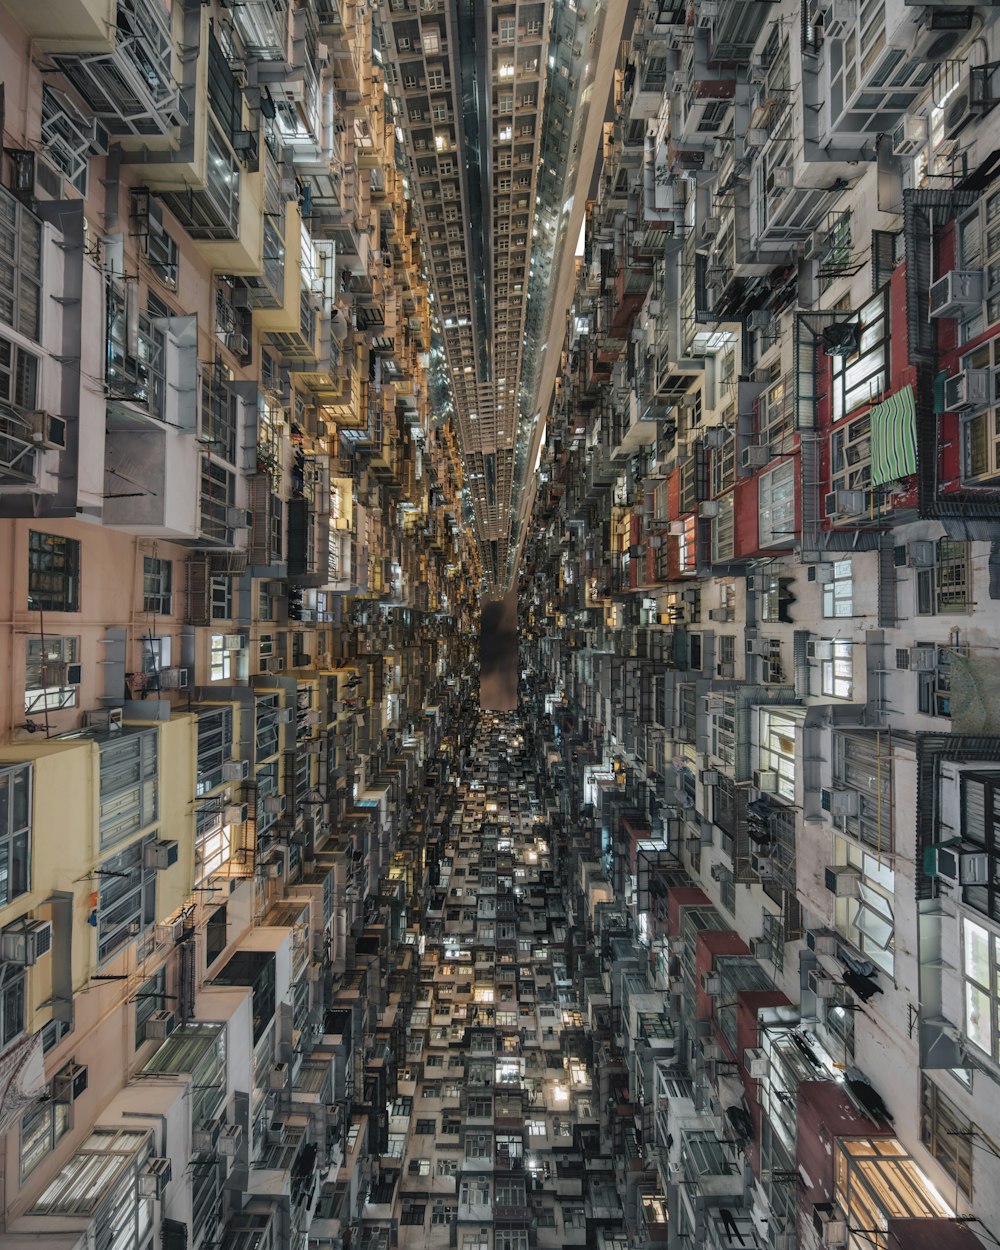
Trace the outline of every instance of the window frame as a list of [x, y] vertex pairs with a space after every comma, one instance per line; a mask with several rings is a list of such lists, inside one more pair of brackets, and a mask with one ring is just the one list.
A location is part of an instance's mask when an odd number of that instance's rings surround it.
[[30, 529], [28, 543], [28, 610], [64, 613], [80, 611], [82, 545], [80, 541], [63, 535]]
[[143, 557], [143, 612], [170, 617], [173, 597], [173, 561], [147, 555]]

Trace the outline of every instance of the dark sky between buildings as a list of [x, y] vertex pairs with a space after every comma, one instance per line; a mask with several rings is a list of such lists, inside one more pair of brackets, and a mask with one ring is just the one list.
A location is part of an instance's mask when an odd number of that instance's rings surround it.
[[501, 600], [484, 602], [481, 613], [480, 661], [481, 666], [480, 705], [486, 709], [500, 711], [514, 709], [517, 705], [518, 669], [517, 626], [517, 592], [512, 590]]

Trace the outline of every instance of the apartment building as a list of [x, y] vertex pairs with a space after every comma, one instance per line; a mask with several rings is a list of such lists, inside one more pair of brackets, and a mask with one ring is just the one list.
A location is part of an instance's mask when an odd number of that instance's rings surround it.
[[[666, 1241], [780, 1248], [990, 1243], [997, 1227], [996, 862], [988, 811], [1000, 741], [995, 720], [997, 480], [989, 453], [995, 313], [989, 264], [1000, 30], [983, 5], [776, 3], [643, 4], [620, 69], [563, 348], [521, 585], [527, 700], [544, 733], [538, 757], [572, 827], [573, 918], [591, 937], [615, 1024], [594, 1078], [621, 1092], [607, 1114], [638, 1174], [667, 1210]], [[647, 1001], [666, 1019], [646, 1024]], [[635, 1225], [636, 1245], [656, 1238]]]

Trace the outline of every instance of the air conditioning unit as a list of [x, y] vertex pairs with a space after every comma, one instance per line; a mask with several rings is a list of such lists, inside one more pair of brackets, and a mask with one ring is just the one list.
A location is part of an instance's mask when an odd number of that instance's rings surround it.
[[305, 713], [302, 719], [303, 724], [310, 727], [317, 726], [320, 722], [320, 715], [318, 711], [311, 711], [306, 713]]
[[266, 1137], [266, 1141], [269, 1146], [281, 1146], [285, 1145], [287, 1138], [287, 1125], [281, 1121], [273, 1121], [267, 1129]]
[[900, 121], [892, 132], [892, 151], [894, 156], [911, 156], [920, 151], [926, 144], [928, 140], [928, 118], [907, 114]]
[[710, 872], [711, 879], [716, 882], [720, 882], [723, 877], [725, 869], [724, 865], [720, 863], [711, 865]]
[[269, 814], [282, 814], [285, 810], [285, 796], [281, 795], [268, 795], [263, 800], [263, 811]]
[[703, 222], [702, 231], [704, 238], [713, 238], [717, 237], [721, 230], [722, 223], [720, 218], [716, 216], [710, 216]]
[[755, 788], [762, 793], [776, 793], [778, 788], [778, 774], [776, 770], [754, 770], [753, 777], [753, 783]]
[[253, 512], [246, 509], [238, 507], [229, 507], [226, 511], [226, 524], [229, 529], [247, 529], [252, 527], [253, 519]]
[[749, 312], [746, 319], [747, 328], [751, 330], [766, 331], [771, 328], [773, 321], [772, 313], [766, 309], [754, 309]]
[[749, 946], [751, 955], [758, 960], [769, 961], [772, 957], [772, 945], [770, 941], [762, 937], [756, 937], [749, 940]]
[[728, 437], [728, 432], [725, 426], [719, 425], [705, 430], [702, 435], [702, 442], [705, 447], [709, 449], [718, 449], [723, 447]]
[[817, 997], [827, 1000], [831, 1000], [836, 996], [837, 990], [837, 983], [835, 979], [831, 977], [822, 975], [818, 975], [813, 978], [813, 989]]
[[89, 1071], [85, 1063], [75, 1063], [69, 1062], [52, 1077], [52, 1101], [69, 1108], [86, 1093], [89, 1080]]
[[909, 567], [926, 568], [934, 565], [936, 557], [936, 547], [934, 541], [924, 540], [914, 540], [906, 543], [907, 563]]
[[289, 1068], [287, 1063], [281, 1062], [272, 1063], [268, 1076], [268, 1089], [275, 1091], [281, 1091], [285, 1089], [288, 1082]]
[[778, 193], [794, 185], [794, 169], [790, 166], [777, 166], [771, 172], [773, 192]]
[[849, 817], [858, 816], [860, 808], [860, 794], [856, 789], [850, 788], [843, 788], [830, 791], [830, 809], [833, 816]]
[[166, 1188], [170, 1183], [171, 1168], [169, 1159], [148, 1159], [144, 1169], [139, 1174], [139, 1192], [140, 1198], [148, 1198], [161, 1199], [166, 1192]]
[[990, 865], [988, 853], [963, 849], [961, 845], [942, 844], [928, 848], [928, 871], [930, 875], [949, 881], [960, 886], [979, 885], [990, 884]]
[[853, 27], [856, 20], [857, 12], [856, 0], [830, 0], [824, 15], [823, 33], [826, 37], [841, 39], [845, 38]]
[[319, 738], [312, 738], [310, 741], [302, 743], [302, 750], [308, 755], [323, 755], [323, 744]]
[[668, 535], [680, 537], [684, 535], [686, 526], [684, 521], [678, 520], [668, 522]]
[[239, 1152], [242, 1146], [243, 1136], [242, 1126], [238, 1124], [225, 1124], [219, 1132], [217, 1143], [215, 1148], [220, 1156], [233, 1159]]
[[294, 723], [295, 711], [293, 708], [278, 708], [276, 720], [278, 724], [284, 724], [286, 725]]
[[745, 147], [752, 149], [759, 149], [765, 146], [769, 137], [769, 131], [763, 127], [752, 127], [747, 129], [745, 136]]
[[185, 668], [170, 667], [161, 669], [158, 676], [160, 690], [187, 689], [189, 682], [189, 670]]
[[909, 650], [909, 667], [911, 671], [920, 672], [934, 672], [937, 667], [937, 648], [933, 645], [914, 645]]
[[50, 952], [52, 945], [52, 923], [48, 920], [24, 920], [3, 930], [0, 936], [0, 957], [5, 962], [25, 966], [33, 966], [42, 955]]
[[175, 840], [165, 840], [148, 842], [143, 847], [143, 861], [145, 869], [165, 870], [177, 864], [179, 857], [179, 843]]
[[751, 869], [761, 880], [768, 880], [772, 878], [774, 874], [774, 870], [772, 860], [770, 856], [756, 853], [751, 853], [750, 859]]
[[735, 664], [731, 662], [724, 662], [717, 665], [717, 674], [720, 678], [731, 679], [735, 677]]
[[721, 976], [718, 974], [704, 973], [702, 979], [702, 986], [703, 990], [707, 995], [715, 997], [721, 993]]
[[835, 580], [835, 571], [832, 562], [824, 562], [814, 565], [814, 575], [812, 579], [817, 585], [825, 585]]
[[220, 1119], [207, 1119], [200, 1122], [192, 1131], [192, 1150], [197, 1153], [212, 1153], [216, 1151], [222, 1127]]
[[765, 467], [771, 460], [770, 448], [765, 445], [752, 445], [744, 448], [741, 457], [741, 463], [743, 468], [749, 469]]
[[144, 1036], [146, 1040], [164, 1040], [173, 1034], [175, 1026], [175, 1016], [172, 1011], [164, 1010], [158, 1010], [146, 1019], [144, 1026]]
[[858, 883], [860, 879], [860, 871], [856, 867], [845, 865], [836, 865], [825, 868], [824, 881], [826, 888], [837, 897], [856, 897], [858, 893]]
[[223, 823], [226, 825], [243, 825], [249, 820], [249, 806], [246, 802], [242, 804], [228, 804], [223, 807]]
[[766, 656], [770, 654], [771, 649], [770, 644], [770, 640], [765, 638], [747, 638], [745, 641], [745, 650], [747, 655], [757, 655]]
[[769, 1061], [762, 1051], [754, 1048], [748, 1048], [744, 1053], [744, 1064], [751, 1079], [762, 1080], [767, 1078], [769, 1070]]
[[868, 496], [865, 490], [855, 490], [839, 489], [825, 494], [825, 513], [830, 519], [843, 518], [856, 518], [861, 517], [868, 511]]
[[959, 318], [982, 305], [984, 297], [983, 269], [974, 270], [953, 270], [931, 284], [929, 292], [929, 317]]
[[67, 423], [65, 419], [43, 411], [32, 411], [24, 415], [24, 419], [31, 428], [32, 442], [38, 447], [45, 449], [65, 450], [67, 435]]
[[245, 781], [249, 778], [250, 770], [250, 762], [246, 760], [225, 761], [222, 766], [222, 781], [236, 782]]
[[728, 608], [721, 608], [709, 609], [708, 616], [709, 620], [714, 622], [725, 623], [730, 620], [730, 612]]
[[224, 635], [224, 648], [228, 650], [242, 650], [246, 644], [243, 634], [236, 634], [234, 635]]
[[818, 954], [836, 956], [838, 942], [837, 935], [831, 931], [825, 930], [808, 930], [806, 934], [807, 948]]
[[701, 519], [710, 519], [718, 517], [720, 510], [720, 503], [716, 500], [706, 500], [700, 502], [698, 506], [698, 514]]
[[992, 384], [990, 371], [986, 369], [966, 369], [960, 373], [946, 379], [944, 383], [944, 411], [949, 412], [963, 412], [976, 411], [988, 405], [992, 400]]
[[807, 658], [817, 660], [828, 660], [833, 658], [834, 648], [834, 644], [832, 640], [812, 639], [807, 641], [806, 646]]
[[180, 942], [184, 936], [186, 925], [185, 919], [182, 915], [170, 920], [156, 925], [156, 932], [157, 940], [161, 942]]
[[847, 1220], [835, 1218], [834, 1209], [831, 1204], [825, 1204], [821, 1207], [818, 1203], [813, 1209], [815, 1229], [825, 1250], [831, 1250], [846, 1245], [848, 1240], [848, 1229]]
[[102, 708], [85, 712], [85, 723], [87, 727], [110, 733], [120, 733], [123, 727], [123, 708]]
[[718, 771], [713, 769], [707, 769], [700, 772], [699, 777], [702, 785], [711, 787], [719, 785], [720, 775]]

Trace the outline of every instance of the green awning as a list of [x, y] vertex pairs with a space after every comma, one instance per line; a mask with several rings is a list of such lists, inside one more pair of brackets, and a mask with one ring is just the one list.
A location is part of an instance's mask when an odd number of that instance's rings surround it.
[[871, 409], [870, 416], [871, 477], [872, 486], [884, 486], [916, 473], [916, 417], [913, 387], [908, 385]]

